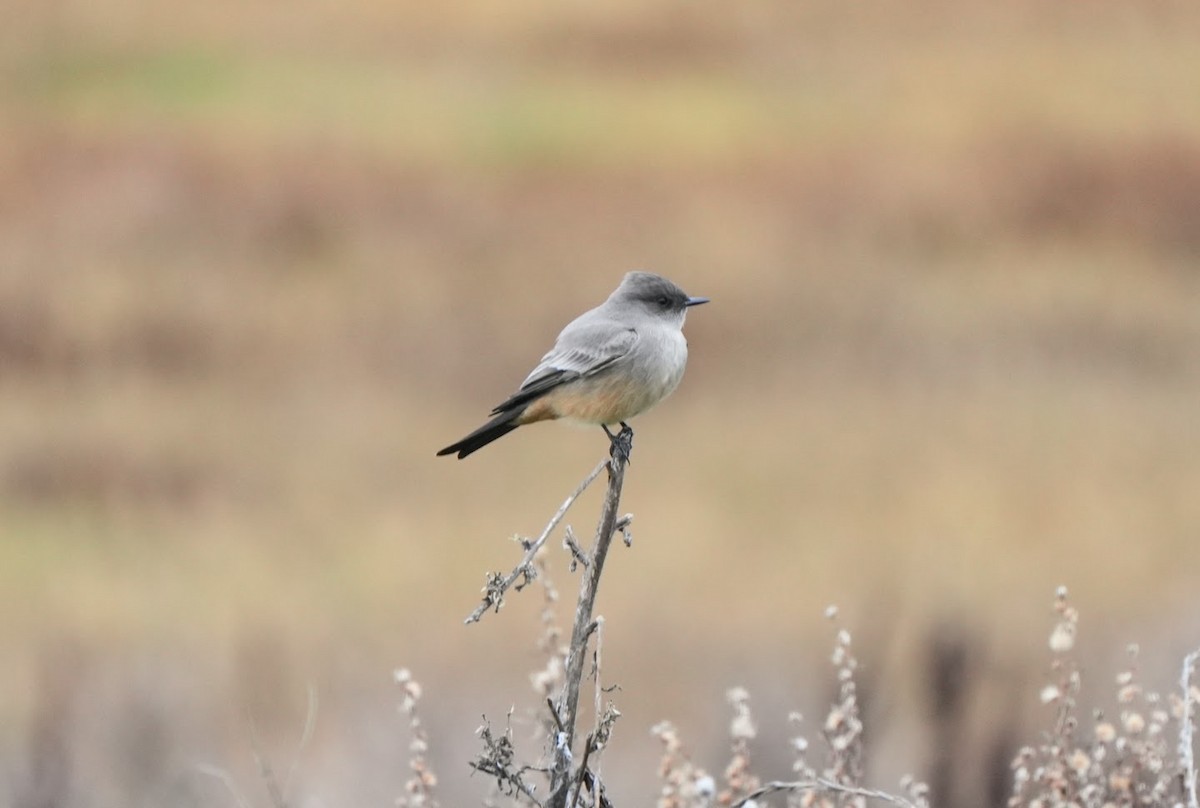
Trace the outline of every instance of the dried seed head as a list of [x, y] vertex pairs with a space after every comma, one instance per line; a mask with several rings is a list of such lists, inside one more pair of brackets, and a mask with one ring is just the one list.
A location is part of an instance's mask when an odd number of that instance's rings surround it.
[[1074, 623], [1064, 622], [1057, 623], [1049, 639], [1049, 648], [1056, 653], [1062, 653], [1071, 650], [1074, 646], [1076, 631], [1076, 627]]
[[1141, 692], [1140, 686], [1133, 684], [1123, 686], [1119, 690], [1117, 696], [1119, 702], [1125, 704], [1132, 702]]

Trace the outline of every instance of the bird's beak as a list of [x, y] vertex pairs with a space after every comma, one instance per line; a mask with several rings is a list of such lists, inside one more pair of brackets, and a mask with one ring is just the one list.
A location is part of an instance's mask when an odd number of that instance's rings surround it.
[[685, 303], [685, 307], [690, 307], [710, 302], [710, 298], [700, 297], [689, 297]]

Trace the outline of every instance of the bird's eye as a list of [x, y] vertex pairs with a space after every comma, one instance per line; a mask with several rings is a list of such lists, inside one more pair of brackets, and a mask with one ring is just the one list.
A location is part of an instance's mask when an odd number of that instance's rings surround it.
[[670, 299], [666, 296], [660, 296], [656, 301], [658, 305], [662, 308], [669, 308], [671, 303]]

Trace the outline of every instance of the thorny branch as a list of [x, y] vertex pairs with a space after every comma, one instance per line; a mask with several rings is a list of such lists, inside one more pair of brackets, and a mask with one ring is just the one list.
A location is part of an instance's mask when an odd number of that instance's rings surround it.
[[542, 546], [576, 500], [608, 464], [608, 460], [600, 462], [563, 503], [536, 540], [531, 543], [525, 540], [526, 554], [508, 576], [502, 577], [497, 573], [489, 575], [482, 602], [465, 620], [465, 624], [477, 623], [487, 611], [493, 608], [498, 612], [502, 605], [504, 596], [520, 577], [527, 583], [536, 577], [533, 561]]

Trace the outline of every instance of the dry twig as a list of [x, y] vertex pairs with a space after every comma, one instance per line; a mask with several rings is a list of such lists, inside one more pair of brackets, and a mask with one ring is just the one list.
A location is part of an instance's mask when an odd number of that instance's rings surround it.
[[895, 795], [880, 791], [854, 786], [850, 786], [825, 778], [817, 778], [812, 780], [794, 781], [773, 781], [766, 783], [731, 806], [731, 808], [740, 808], [764, 796], [781, 792], [831, 792], [878, 800], [905, 808], [918, 808], [917, 804]]
[[605, 560], [615, 532], [626, 461], [625, 454], [614, 452], [612, 458], [604, 463], [609, 469], [609, 483], [594, 543], [589, 556], [590, 564], [585, 568], [568, 652], [565, 686], [557, 704], [556, 714], [561, 718], [562, 728], [554, 745], [554, 758], [551, 770], [551, 788], [547, 805], [551, 808], [563, 808], [567, 806], [571, 783], [576, 780], [571, 771], [572, 754], [571, 750], [574, 743], [581, 683], [583, 676], [589, 638], [598, 626], [592, 615]]
[[1191, 684], [1192, 675], [1200, 658], [1200, 648], [1185, 656], [1180, 679], [1182, 702], [1182, 710], [1179, 747], [1180, 762], [1186, 782], [1185, 787], [1187, 794], [1189, 808], [1200, 808], [1197, 792], [1197, 773], [1194, 746], [1194, 729], [1197, 718], [1197, 702], [1200, 702], [1200, 689]]
[[552, 532], [562, 520], [575, 501], [609, 463], [604, 460], [586, 477], [576, 489], [563, 503], [536, 540], [531, 543], [526, 540], [522, 542], [526, 547], [526, 554], [508, 576], [501, 577], [498, 573], [489, 574], [482, 602], [465, 620], [465, 624], [477, 623], [487, 611], [493, 608], [498, 612], [501, 607], [505, 593], [521, 578], [527, 583], [536, 577], [536, 571], [533, 565], [534, 558]]

